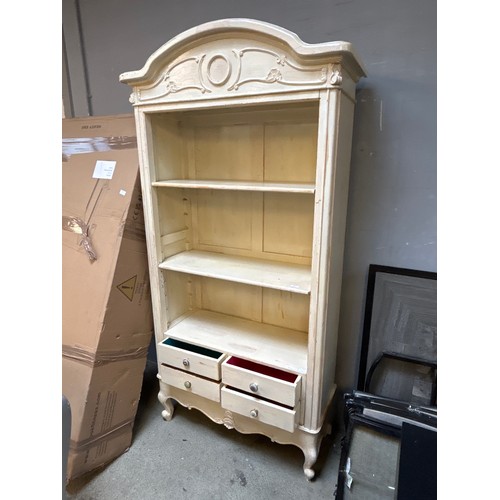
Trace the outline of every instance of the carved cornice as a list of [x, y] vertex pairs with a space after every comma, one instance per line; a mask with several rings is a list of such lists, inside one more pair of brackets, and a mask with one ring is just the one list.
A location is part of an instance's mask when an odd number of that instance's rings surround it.
[[309, 65], [305, 66], [291, 60], [288, 54], [263, 47], [246, 46], [241, 48], [225, 49], [218, 49], [177, 59], [149, 85], [136, 88], [130, 99], [131, 104], [147, 103], [189, 90], [195, 90], [201, 95], [228, 93], [236, 94], [242, 89], [250, 88], [253, 92], [257, 92], [260, 84], [296, 88], [338, 87], [342, 86], [342, 69], [340, 64]]
[[[150, 56], [141, 70], [127, 72], [120, 75], [120, 81], [133, 86], [147, 86], [164, 77], [163, 69], [180, 56], [184, 50], [189, 50], [194, 47], [200, 47], [203, 52], [203, 44], [216, 38], [222, 40], [248, 38], [249, 40], [256, 39], [264, 40], [269, 46], [286, 47], [294, 59], [307, 66], [312, 65], [324, 65], [330, 63], [334, 60], [341, 60], [342, 66], [346, 68], [355, 82], [366, 74], [350, 43], [341, 41], [313, 44], [304, 43], [296, 34], [278, 26], [260, 21], [248, 19], [223, 19], [203, 24], [188, 30], [173, 38]], [[171, 92], [178, 92], [182, 82], [176, 81], [165, 81], [165, 91]], [[211, 85], [222, 85], [226, 82], [221, 83], [216, 80]], [[263, 76], [264, 80], [272, 68], [268, 68], [268, 72]], [[275, 72], [269, 79], [279, 76]], [[283, 78], [274, 82], [283, 81]]]

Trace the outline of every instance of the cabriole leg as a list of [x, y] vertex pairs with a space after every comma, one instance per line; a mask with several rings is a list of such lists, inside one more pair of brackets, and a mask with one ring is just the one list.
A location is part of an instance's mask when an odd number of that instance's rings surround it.
[[316, 437], [311, 438], [311, 443], [307, 444], [309, 445], [303, 449], [305, 459], [303, 467], [304, 473], [306, 477], [309, 481], [313, 479], [315, 475], [315, 471], [312, 468], [316, 462], [318, 457], [318, 441]]
[[165, 421], [169, 421], [172, 419], [174, 411], [174, 406], [171, 398], [167, 396], [166, 396], [160, 391], [158, 395], [158, 399], [160, 403], [166, 408], [162, 411], [162, 416]]

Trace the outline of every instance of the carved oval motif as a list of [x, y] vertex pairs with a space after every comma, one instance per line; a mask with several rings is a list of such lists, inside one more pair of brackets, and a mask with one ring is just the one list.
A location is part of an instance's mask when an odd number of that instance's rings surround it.
[[220, 86], [225, 84], [228, 80], [231, 74], [232, 69], [231, 64], [227, 57], [222, 54], [215, 54], [208, 61], [206, 74], [208, 79], [212, 85], [216, 86]]

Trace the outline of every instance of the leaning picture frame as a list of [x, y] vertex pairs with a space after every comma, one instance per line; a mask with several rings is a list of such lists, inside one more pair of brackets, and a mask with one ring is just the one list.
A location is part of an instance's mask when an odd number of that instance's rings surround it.
[[369, 266], [359, 367], [357, 389], [382, 396], [409, 402], [433, 406], [437, 406], [437, 273], [428, 271], [371, 264]]

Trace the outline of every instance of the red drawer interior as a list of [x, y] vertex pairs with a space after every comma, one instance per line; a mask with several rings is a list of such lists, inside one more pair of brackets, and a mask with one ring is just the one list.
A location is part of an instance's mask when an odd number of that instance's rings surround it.
[[250, 361], [236, 357], [232, 357], [227, 361], [227, 365], [228, 364], [245, 369], [252, 371], [278, 379], [291, 383], [294, 383], [297, 378], [297, 375], [289, 372], [274, 368], [263, 365]]

